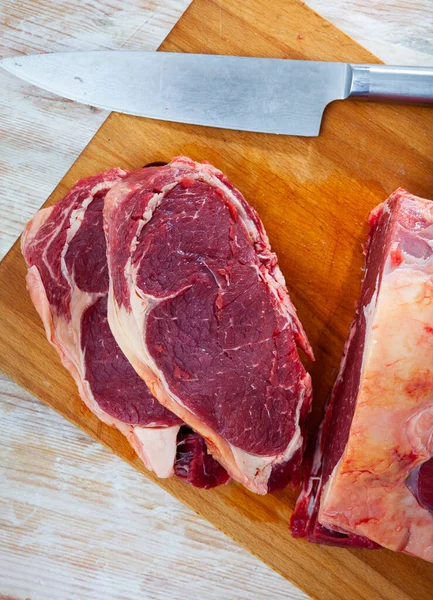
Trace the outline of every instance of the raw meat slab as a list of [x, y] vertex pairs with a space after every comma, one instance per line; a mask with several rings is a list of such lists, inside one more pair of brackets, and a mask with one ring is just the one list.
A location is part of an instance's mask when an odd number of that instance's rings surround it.
[[180, 428], [185, 426], [179, 418], [161, 405], [133, 369], [115, 341], [108, 324], [107, 309], [109, 282], [105, 237], [103, 227], [103, 208], [108, 191], [128, 176], [128, 172], [117, 168], [81, 180], [75, 184], [65, 197], [54, 206], [40, 210], [26, 227], [21, 240], [21, 247], [28, 269], [26, 279], [28, 291], [44, 325], [48, 340], [56, 349], [64, 366], [74, 378], [84, 403], [103, 422], [116, 428], [124, 434], [147, 468], [162, 478], [177, 474], [186, 481], [200, 487], [212, 487], [218, 483], [225, 483], [228, 477], [220, 465], [208, 456], [206, 446], [199, 436], [189, 430], [180, 432]]
[[207, 163], [198, 163], [182, 156], [161, 167], [150, 167], [133, 173], [111, 189], [105, 198], [104, 214], [110, 282], [108, 318], [114, 336], [138, 374], [142, 377], [159, 401], [204, 436], [213, 455], [227, 470], [231, 476], [252, 491], [263, 494], [281, 489], [296, 478], [305, 445], [305, 421], [311, 409], [311, 379], [300, 361], [297, 344], [313, 359], [310, 346], [289, 296], [277, 261], [258, 215], [218, 169]]
[[415, 196], [399, 188], [371, 213], [365, 275], [358, 309], [346, 345], [338, 376], [327, 406], [316, 449], [307, 466], [310, 470], [292, 518], [294, 534], [306, 536], [310, 541], [365, 547], [381, 546], [415, 555], [433, 562], [433, 483], [431, 479], [433, 455], [433, 202]]

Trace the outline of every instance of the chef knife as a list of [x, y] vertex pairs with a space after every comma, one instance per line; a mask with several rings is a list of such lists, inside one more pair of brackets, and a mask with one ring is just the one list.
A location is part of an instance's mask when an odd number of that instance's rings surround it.
[[305, 136], [318, 136], [324, 108], [332, 101], [356, 97], [391, 100], [400, 102], [433, 103], [433, 68], [423, 68], [259, 58], [155, 52], [125, 51], [91, 51], [32, 55], [1, 59], [0, 64], [4, 69], [29, 82], [56, 94], [83, 103], [114, 111], [162, 120], [239, 130]]

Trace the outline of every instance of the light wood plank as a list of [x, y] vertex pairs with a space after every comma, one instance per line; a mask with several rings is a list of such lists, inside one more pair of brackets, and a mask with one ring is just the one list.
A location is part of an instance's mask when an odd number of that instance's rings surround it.
[[277, 600], [300, 600], [306, 597], [288, 582], [179, 502], [112, 453], [7, 379], [0, 375], [0, 431], [9, 433], [7, 443], [0, 446], [0, 594], [22, 599], [29, 597], [33, 600], [137, 600], [163, 600], [177, 598], [197, 598], [243, 600], [267, 597]]
[[433, 66], [433, 6], [431, 0], [364, 0], [306, 0], [308, 5], [335, 25], [340, 28], [384, 62], [390, 64]]
[[[75, 103], [39, 89], [16, 78], [0, 68], [0, 176], [2, 183], [2, 193], [0, 197], [0, 258], [6, 253], [26, 223], [40, 206], [106, 118], [109, 112]], [[3, 0], [0, 10], [0, 57], [42, 52], [117, 49], [142, 50], [156, 50], [192, 0], [115, 0], [111, 2], [68, 0], [59, 2], [55, 0]]]

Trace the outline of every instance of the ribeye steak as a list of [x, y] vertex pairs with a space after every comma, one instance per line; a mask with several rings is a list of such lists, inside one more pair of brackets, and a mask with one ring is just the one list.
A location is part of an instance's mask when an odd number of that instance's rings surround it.
[[[207, 453], [204, 441], [195, 433], [184, 426], [179, 434], [182, 421], [158, 402], [135, 372], [113, 338], [107, 320], [108, 274], [102, 216], [104, 200], [108, 191], [129, 175], [119, 168], [79, 181], [66, 196], [53, 207], [40, 210], [28, 225], [22, 237], [22, 250], [28, 267], [27, 284], [32, 300], [43, 321], [48, 339], [56, 348], [65, 367], [70, 371], [78, 386], [81, 397], [93, 413], [106, 423], [119, 429], [127, 438], [147, 467], [162, 478], [173, 474], [173, 466], [179, 476], [200, 487], [212, 487], [227, 480], [227, 474]], [[189, 454], [184, 449], [186, 437], [191, 440]]]
[[109, 321], [114, 336], [134, 367], [161, 403], [175, 413], [205, 438], [212, 453], [234, 478], [253, 491], [262, 494], [283, 487], [299, 468], [303, 449], [303, 425], [311, 403], [311, 381], [298, 356], [297, 344], [312, 358], [312, 352], [287, 291], [284, 280], [259, 217], [222, 173], [210, 165], [197, 163], [180, 156], [166, 166], [143, 169], [128, 176], [107, 194], [104, 213], [110, 276]]

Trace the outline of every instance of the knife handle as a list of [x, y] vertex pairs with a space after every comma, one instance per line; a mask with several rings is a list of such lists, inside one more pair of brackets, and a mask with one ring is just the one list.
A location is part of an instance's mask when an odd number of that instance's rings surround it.
[[350, 64], [352, 74], [349, 92], [349, 97], [364, 97], [374, 99], [382, 99], [413, 103], [433, 103], [433, 68], [425, 67], [411, 67], [380, 65], [374, 65]]

